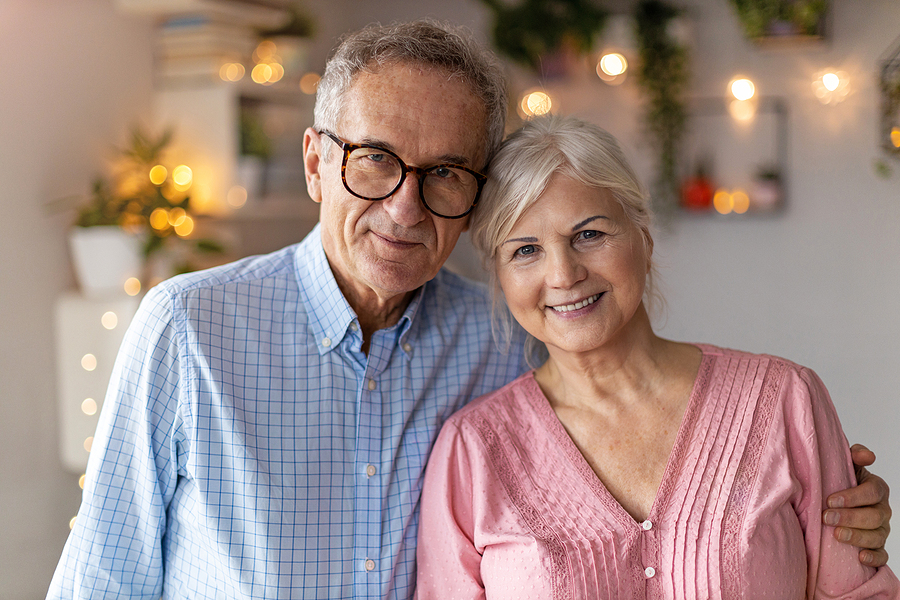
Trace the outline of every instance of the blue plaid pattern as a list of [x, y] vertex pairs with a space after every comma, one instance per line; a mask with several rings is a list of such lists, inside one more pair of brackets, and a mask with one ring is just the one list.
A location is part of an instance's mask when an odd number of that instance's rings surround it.
[[366, 356], [357, 318], [339, 291], [323, 252], [318, 226], [303, 242], [275, 253], [172, 279], [149, 291], [125, 337], [106, 398], [89, 463], [83, 502], [52, 583], [48, 598], [411, 598], [415, 588], [415, 546], [423, 469], [437, 432], [446, 418], [469, 400], [505, 384], [526, 369], [519, 341], [505, 354], [491, 343], [490, 309], [484, 288], [443, 270], [416, 295], [398, 324], [374, 334]]

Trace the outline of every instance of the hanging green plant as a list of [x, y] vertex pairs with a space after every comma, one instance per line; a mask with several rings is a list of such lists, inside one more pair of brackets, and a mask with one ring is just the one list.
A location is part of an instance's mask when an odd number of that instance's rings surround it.
[[731, 0], [736, 10], [747, 37], [753, 39], [784, 36], [822, 36], [824, 32], [824, 21], [828, 6], [828, 0]]
[[678, 203], [680, 183], [679, 172], [679, 158], [687, 120], [687, 114], [684, 97], [689, 77], [687, 49], [678, 42], [671, 33], [670, 22], [680, 14], [680, 10], [659, 0], [643, 0], [637, 7], [635, 18], [640, 61], [637, 71], [637, 81], [646, 99], [644, 120], [647, 131], [657, 151], [657, 170], [653, 188], [653, 206], [656, 213], [664, 221], [671, 217]]
[[494, 13], [493, 43], [497, 51], [517, 63], [539, 72], [546, 57], [562, 50], [571, 50], [580, 54], [588, 54], [592, 49], [594, 41], [602, 30], [607, 18], [607, 11], [597, 5], [591, 0], [524, 0], [517, 5], [511, 6], [503, 0], [481, 0]]

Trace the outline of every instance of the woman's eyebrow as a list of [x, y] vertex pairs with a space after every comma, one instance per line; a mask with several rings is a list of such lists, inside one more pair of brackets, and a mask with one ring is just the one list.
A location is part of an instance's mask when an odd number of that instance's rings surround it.
[[534, 237], [524, 237], [522, 238], [517, 238], [509, 239], [503, 242], [503, 244], [511, 243], [515, 242], [522, 243], [536, 243], [538, 240]]
[[598, 219], [604, 219], [610, 221], [612, 220], [610, 218], [602, 215], [596, 215], [598, 216], [593, 216], [586, 219], [581, 222], [577, 223], [572, 229], [573, 233], [580, 229], [591, 222]]

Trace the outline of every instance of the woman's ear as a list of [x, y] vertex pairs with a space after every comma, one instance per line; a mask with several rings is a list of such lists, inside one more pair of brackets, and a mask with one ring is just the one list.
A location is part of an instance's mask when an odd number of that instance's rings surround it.
[[311, 199], [319, 204], [322, 200], [320, 166], [322, 162], [321, 153], [321, 137], [313, 128], [307, 128], [304, 134], [303, 145], [303, 157], [305, 173], [305, 179], [308, 193]]

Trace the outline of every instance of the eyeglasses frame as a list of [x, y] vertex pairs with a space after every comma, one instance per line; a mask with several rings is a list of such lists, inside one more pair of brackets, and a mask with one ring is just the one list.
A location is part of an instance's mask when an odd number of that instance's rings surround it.
[[[441, 163], [426, 168], [409, 166], [395, 153], [379, 146], [368, 144], [356, 144], [343, 141], [335, 135], [322, 129], [318, 134], [327, 136], [339, 146], [343, 152], [343, 157], [341, 169], [342, 181], [345, 188], [349, 193], [358, 198], [369, 201], [381, 201], [391, 196], [402, 186], [408, 172], [415, 174], [418, 181], [420, 199], [424, 207], [430, 212], [436, 216], [447, 219], [457, 219], [462, 218], [470, 214], [477, 204], [484, 185], [487, 180], [487, 176], [462, 165], [451, 163]], [[381, 151], [395, 158], [401, 167], [401, 176], [396, 186], [386, 195], [376, 198], [367, 198], [355, 192], [349, 187], [346, 177], [346, 169], [350, 153], [361, 148], [369, 148]], [[478, 189], [471, 205], [463, 214], [455, 216], [449, 216], [438, 213], [428, 205], [424, 197], [424, 179], [427, 173], [439, 167], [450, 167], [468, 172], [475, 177]]]

